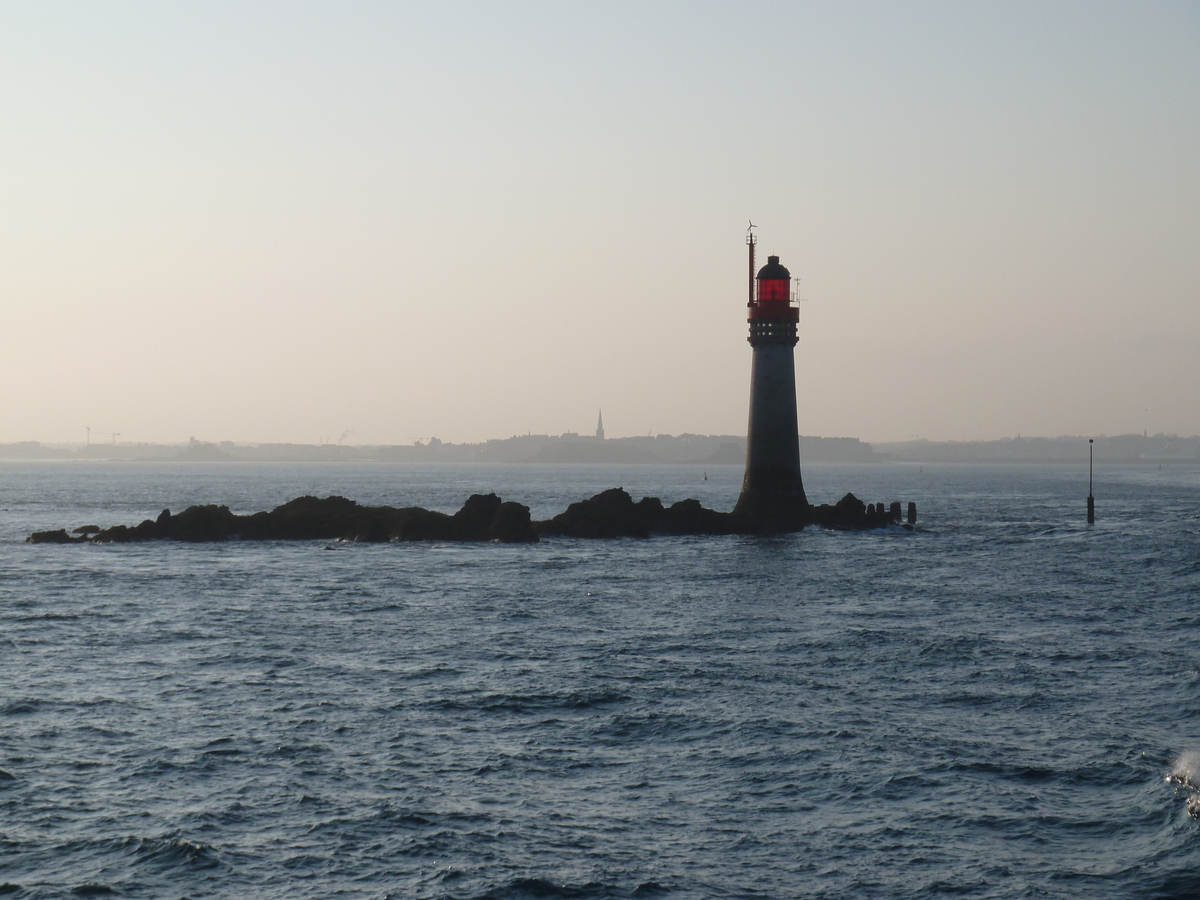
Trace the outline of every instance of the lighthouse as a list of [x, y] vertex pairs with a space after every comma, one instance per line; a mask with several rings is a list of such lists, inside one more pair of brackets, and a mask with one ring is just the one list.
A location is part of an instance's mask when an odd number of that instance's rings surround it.
[[794, 348], [798, 341], [799, 310], [791, 303], [791, 274], [776, 256], [769, 256], [767, 264], [754, 274], [755, 236], [752, 232], [747, 238], [749, 249], [749, 299], [748, 304], [749, 342], [753, 348], [746, 465], [742, 490], [733, 514], [749, 518], [765, 528], [802, 526], [808, 518], [808, 504], [801, 478], [795, 380]]

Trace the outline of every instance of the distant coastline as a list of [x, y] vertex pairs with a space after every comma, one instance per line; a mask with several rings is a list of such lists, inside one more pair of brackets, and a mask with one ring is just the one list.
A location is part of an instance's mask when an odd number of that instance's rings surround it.
[[[194, 439], [186, 444], [133, 443], [45, 444], [35, 441], [0, 444], [0, 460], [96, 460], [226, 462], [392, 462], [578, 464], [687, 464], [700, 466], [743, 465], [746, 442], [745, 436], [681, 434], [601, 439], [570, 433], [561, 435], [525, 435], [471, 444], [452, 444], [433, 439], [406, 445], [375, 445], [207, 442]], [[1087, 459], [1087, 436], [1019, 437], [988, 441], [924, 441], [866, 443], [857, 438], [800, 436], [802, 463], [1079, 463]], [[1096, 436], [1095, 455], [1096, 463], [1200, 464], [1200, 436], [1150, 435]]]

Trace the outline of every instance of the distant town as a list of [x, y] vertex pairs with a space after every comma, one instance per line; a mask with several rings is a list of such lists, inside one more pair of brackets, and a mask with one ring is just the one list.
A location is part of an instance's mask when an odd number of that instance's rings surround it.
[[[85, 444], [51, 444], [34, 441], [0, 444], [0, 460], [97, 460], [231, 462], [413, 462], [452, 463], [609, 464], [692, 464], [701, 466], [740, 465], [745, 463], [746, 440], [745, 436], [682, 434], [615, 438], [567, 433], [560, 435], [523, 435], [477, 443], [453, 444], [435, 438], [410, 444], [369, 446], [334, 443], [312, 444], [211, 442], [192, 438], [186, 445], [104, 441]], [[869, 444], [857, 438], [800, 436], [801, 457], [804, 463], [1075, 463], [1088, 459], [1087, 436], [1019, 437], [988, 441], [936, 441], [918, 440]], [[1200, 464], [1200, 436], [1146, 435], [1095, 436], [1096, 463]]]

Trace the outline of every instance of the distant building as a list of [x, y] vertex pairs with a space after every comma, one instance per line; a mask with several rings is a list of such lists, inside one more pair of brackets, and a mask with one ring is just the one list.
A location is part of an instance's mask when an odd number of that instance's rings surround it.
[[598, 420], [595, 437], [599, 440], [604, 440], [605, 436], [602, 415], [602, 410], [599, 411]]

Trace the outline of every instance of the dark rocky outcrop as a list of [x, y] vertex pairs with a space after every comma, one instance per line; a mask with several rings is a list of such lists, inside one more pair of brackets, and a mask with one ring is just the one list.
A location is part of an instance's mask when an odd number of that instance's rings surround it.
[[587, 538], [646, 537], [652, 534], [686, 535], [742, 533], [746, 531], [732, 515], [705, 508], [696, 499], [682, 500], [666, 508], [658, 497], [647, 497], [636, 503], [622, 487], [601, 492], [590, 499], [571, 504], [566, 511], [547, 521], [534, 523], [539, 534]]
[[92, 525], [76, 529], [74, 537], [65, 530], [34, 532], [27, 540], [33, 543], [117, 543], [159, 540], [206, 542], [233, 540], [345, 540], [362, 542], [409, 541], [487, 541], [514, 543], [537, 541], [542, 534], [580, 538], [648, 537], [655, 534], [678, 535], [764, 534], [794, 532], [813, 525], [834, 530], [866, 530], [900, 523], [899, 504], [865, 504], [850, 493], [833, 505], [803, 506], [785, 518], [766, 521], [705, 508], [693, 498], [665, 507], [659, 498], [647, 497], [637, 502], [622, 488], [614, 488], [570, 505], [567, 510], [547, 521], [532, 522], [528, 506], [502, 500], [494, 494], [472, 495], [454, 515], [418, 508], [367, 507], [340, 496], [296, 498], [271, 511], [237, 516], [226, 505], [193, 506], [176, 515], [164, 509], [156, 519], [147, 519], [134, 527], [119, 525], [101, 530]]
[[665, 509], [659, 498], [649, 497], [635, 503], [624, 489], [616, 488], [570, 505], [566, 511], [549, 520], [533, 523], [539, 535], [557, 535], [582, 538], [643, 537], [653, 534], [684, 535], [761, 534], [796, 532], [812, 525], [837, 530], [866, 530], [885, 527], [901, 522], [895, 508], [868, 506], [848, 492], [836, 505], [808, 506], [797, 509], [793, 515], [770, 520], [725, 513], [706, 508], [694, 499], [682, 500]]
[[118, 543], [157, 540], [204, 542], [231, 540], [345, 540], [371, 542], [398, 540], [493, 541], [509, 543], [537, 541], [527, 507], [514, 502], [504, 502], [494, 494], [472, 496], [454, 516], [421, 508], [365, 507], [343, 497], [318, 498], [309, 496], [297, 498], [271, 511], [239, 517], [226, 506], [193, 506], [174, 516], [166, 509], [154, 520], [148, 519], [133, 527], [120, 525], [74, 538], [64, 530], [33, 533], [27, 540], [34, 543]]
[[811, 523], [819, 526], [834, 530], [866, 530], [901, 524], [901, 519], [898, 508], [894, 504], [890, 509], [882, 504], [867, 505], [852, 493], [848, 493], [835, 504], [810, 507]]
[[87, 538], [81, 536], [73, 537], [67, 533], [65, 529], [58, 529], [58, 530], [35, 532], [25, 540], [32, 543], [83, 543], [87, 541]]
[[[613, 488], [605, 491], [588, 499], [571, 504], [566, 511], [548, 521], [535, 523], [535, 529], [539, 534], [558, 535], [585, 538], [648, 537], [650, 532], [646, 513], [662, 512], [662, 503], [649, 497], [637, 505], [623, 488]], [[652, 503], [657, 503], [657, 511], [650, 508]]]

